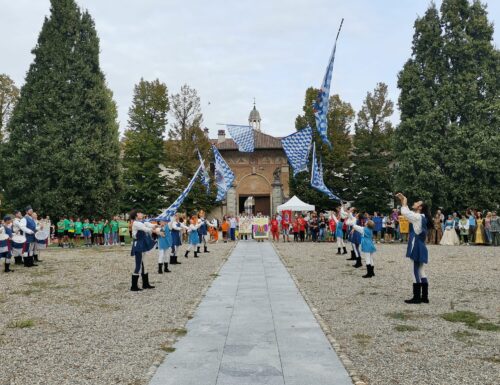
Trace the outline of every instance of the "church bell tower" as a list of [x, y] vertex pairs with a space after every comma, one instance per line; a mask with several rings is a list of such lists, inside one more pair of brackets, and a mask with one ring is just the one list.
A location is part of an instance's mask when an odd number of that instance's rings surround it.
[[261, 119], [260, 114], [256, 108], [255, 102], [255, 98], [254, 100], [254, 104], [253, 108], [250, 113], [249, 118], [249, 125], [255, 130], [260, 132], [261, 130]]

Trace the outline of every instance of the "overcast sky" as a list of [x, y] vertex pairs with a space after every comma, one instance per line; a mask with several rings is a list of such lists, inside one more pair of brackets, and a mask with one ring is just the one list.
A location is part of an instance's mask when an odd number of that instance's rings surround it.
[[[366, 93], [374, 88], [377, 82], [387, 82], [393, 102], [397, 102], [398, 92], [396, 87], [397, 75], [410, 54], [414, 19], [424, 13], [429, 4], [428, 0], [239, 0], [235, 1], [209, 0], [76, 0], [81, 8], [88, 9], [95, 21], [101, 44], [101, 65], [118, 106], [121, 131], [125, 129], [134, 86], [142, 76], [147, 80], [158, 78], [167, 84], [170, 93], [176, 93], [184, 83], [196, 88], [201, 98], [205, 126], [210, 128], [211, 136], [215, 136], [218, 128], [217, 123], [246, 124], [255, 97], [262, 119], [262, 129], [267, 133], [282, 137], [293, 132], [295, 118], [301, 111], [306, 87], [320, 86], [341, 17], [346, 18], [338, 45], [331, 90], [359, 110]], [[50, 0], [0, 0], [0, 73], [7, 73], [20, 86], [33, 58], [30, 52], [35, 45], [45, 15], [49, 14]], [[498, 25], [500, 18], [500, 1], [488, 0], [489, 19]], [[495, 41], [498, 46], [500, 27], [495, 30]], [[398, 121], [397, 111], [393, 120]]]

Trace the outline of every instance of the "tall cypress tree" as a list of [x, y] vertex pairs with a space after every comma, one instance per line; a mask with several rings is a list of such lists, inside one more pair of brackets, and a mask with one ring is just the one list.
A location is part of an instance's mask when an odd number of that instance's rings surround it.
[[393, 114], [393, 103], [388, 98], [387, 84], [379, 83], [373, 93], [369, 92], [359, 113], [355, 127], [355, 134], [353, 142], [353, 151], [352, 155], [353, 169], [352, 183], [355, 205], [361, 209], [371, 212], [378, 211], [388, 207], [391, 202], [392, 193], [391, 166], [392, 159], [391, 144], [393, 132], [392, 123], [387, 119]]
[[[318, 89], [312, 88], [306, 89], [305, 102], [303, 108], [304, 113], [296, 118], [295, 126], [297, 130], [310, 126], [313, 130], [313, 139], [316, 144], [317, 155], [321, 155], [323, 163], [324, 180], [326, 185], [343, 200], [350, 200], [351, 192], [349, 188], [351, 164], [349, 157], [352, 145], [350, 137], [350, 130], [355, 115], [351, 105], [341, 99], [339, 95], [331, 95], [329, 102], [329, 110], [327, 115], [328, 123], [328, 137], [333, 146], [333, 151], [323, 145], [316, 131], [316, 125], [313, 108], [313, 104], [318, 94]], [[337, 206], [339, 202], [330, 200], [326, 195], [315, 190], [310, 185], [310, 173], [302, 172], [290, 178], [290, 187], [293, 195], [297, 195], [302, 199], [324, 209], [330, 209]]]
[[168, 91], [166, 85], [157, 80], [150, 82], [142, 80], [134, 88], [133, 101], [129, 111], [129, 127], [125, 133], [123, 163], [123, 169], [124, 189], [122, 209], [127, 211], [131, 208], [141, 209], [148, 213], [154, 214], [166, 206], [166, 179], [160, 168], [160, 164], [165, 164], [166, 158], [164, 142], [164, 134], [166, 130], [167, 116], [169, 109]]
[[101, 215], [115, 213], [119, 203], [116, 197], [120, 190], [119, 140], [116, 108], [99, 65], [99, 41], [92, 18], [87, 12], [81, 12], [74, 0], [51, 0], [51, 15], [45, 20], [36, 46], [33, 50], [34, 60], [29, 69], [21, 94], [8, 127], [9, 137], [5, 154], [9, 159], [6, 170], [6, 198], [19, 208], [29, 203], [42, 213], [57, 216], [64, 214]]
[[463, 209], [469, 206], [492, 207], [500, 201], [498, 155], [500, 151], [500, 109], [498, 102], [500, 87], [500, 53], [492, 46], [493, 27], [488, 21], [485, 8], [479, 1], [455, 0], [444, 0], [441, 7], [441, 17], [433, 4], [423, 17], [416, 20], [412, 56], [405, 65], [399, 76], [401, 123], [396, 132], [395, 146], [398, 163], [396, 182], [398, 189], [406, 190], [410, 196], [429, 200], [433, 206], [441, 206], [448, 209]]

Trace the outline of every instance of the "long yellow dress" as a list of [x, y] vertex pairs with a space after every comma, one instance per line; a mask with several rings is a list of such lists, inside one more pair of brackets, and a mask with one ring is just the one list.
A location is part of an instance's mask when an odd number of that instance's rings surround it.
[[484, 244], [485, 242], [483, 235], [484, 233], [484, 220], [482, 219], [477, 219], [477, 224], [475, 238], [475, 244]]

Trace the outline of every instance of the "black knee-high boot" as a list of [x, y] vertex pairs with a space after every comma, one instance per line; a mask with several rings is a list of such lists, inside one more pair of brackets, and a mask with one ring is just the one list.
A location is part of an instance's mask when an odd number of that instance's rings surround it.
[[170, 265], [175, 264], [174, 256], [172, 253], [170, 256], [170, 264], [172, 264]]
[[189, 252], [189, 250], [186, 251], [184, 256], [186, 257], [184, 258], [188, 258]]
[[356, 259], [356, 262], [354, 266], [353, 264], [353, 267], [358, 268], [363, 266], [362, 263], [361, 258], [359, 255]]
[[208, 250], [207, 245], [204, 245], [204, 253], [210, 253]]
[[163, 274], [163, 263], [158, 263], [158, 274]]
[[168, 267], [168, 263], [165, 262], [164, 265], [164, 272], [167, 273], [171, 272]]
[[343, 248], [343, 254], [347, 254], [347, 250], [345, 246]]
[[371, 272], [371, 265], [367, 264], [366, 266], [367, 270], [367, 273], [366, 274], [361, 277], [363, 278], [370, 278], [372, 277]]
[[197, 248], [196, 252], [199, 253], [200, 253], [200, 246], [197, 246]]
[[16, 256], [15, 255], [14, 260], [15, 265], [22, 265], [23, 263], [23, 261], [22, 256]]
[[10, 263], [5, 262], [5, 273], [12, 272], [15, 270], [11, 270], [10, 267]]
[[[198, 254], [200, 251], [195, 251], [194, 252], [194, 258], [198, 258], [199, 257]], [[198, 249], [199, 250], [199, 246]]]
[[424, 303], [428, 304], [429, 303], [428, 294], [428, 289], [429, 285], [427, 282], [420, 284], [422, 285], [421, 296], [421, 302]]
[[421, 290], [422, 284], [420, 283], [414, 283], [413, 286], [413, 298], [409, 299], [410, 300], [405, 300], [405, 303], [412, 304], [420, 304], [421, 302]]
[[340, 255], [341, 253], [341, 249], [342, 248], [338, 247], [338, 252], [335, 254]]
[[354, 250], [351, 250], [351, 257], [346, 260], [356, 260], [356, 255]]
[[138, 283], [139, 275], [132, 274], [132, 282], [131, 286], [130, 291], [140, 291], [143, 290], [138, 287]]
[[144, 273], [140, 275], [142, 276], [142, 278], [143, 286], [142, 284], [143, 289], [152, 289], [156, 287], [151, 285], [150, 286], [149, 279], [148, 273]]

